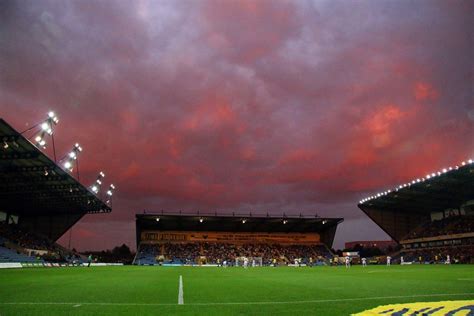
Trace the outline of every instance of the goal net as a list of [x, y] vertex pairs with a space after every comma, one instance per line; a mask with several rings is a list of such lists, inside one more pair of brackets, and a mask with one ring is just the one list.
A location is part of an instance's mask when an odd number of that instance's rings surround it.
[[263, 262], [262, 257], [237, 257], [235, 262], [235, 266], [237, 266], [241, 267], [245, 266], [245, 262], [247, 261], [247, 266], [250, 267], [257, 267], [257, 266], [261, 267], [263, 264]]

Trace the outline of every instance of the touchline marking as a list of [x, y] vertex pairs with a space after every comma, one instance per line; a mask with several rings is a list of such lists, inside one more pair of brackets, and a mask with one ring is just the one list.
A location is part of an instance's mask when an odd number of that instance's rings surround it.
[[179, 279], [179, 283], [178, 300], [178, 305], [184, 305], [184, 301], [183, 284], [182, 277], [180, 274]]
[[[283, 304], [299, 304], [322, 303], [329, 303], [351, 301], [360, 301], [371, 300], [390, 299], [413, 298], [442, 297], [443, 296], [474, 296], [474, 293], [448, 293], [444, 294], [424, 294], [418, 295], [396, 296], [363, 297], [353, 298], [331, 299], [288, 301], [271, 301], [249, 302], [224, 302], [192, 303], [185, 304], [188, 306], [208, 306], [231, 305], [260, 305]], [[78, 305], [76, 304], [85, 305], [110, 306], [175, 306], [178, 304], [172, 303], [119, 303], [83, 302], [79, 303], [71, 302], [0, 302], [0, 305]]]
[[465, 281], [474, 281], [474, 278], [458, 278], [458, 280]]

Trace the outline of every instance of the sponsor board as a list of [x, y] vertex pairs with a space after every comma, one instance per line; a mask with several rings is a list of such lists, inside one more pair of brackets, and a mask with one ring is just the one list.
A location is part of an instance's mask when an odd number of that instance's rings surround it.
[[143, 243], [181, 242], [216, 242], [239, 243], [244, 243], [248, 242], [257, 243], [279, 243], [283, 244], [304, 243], [314, 244], [320, 242], [320, 236], [316, 233], [277, 233], [233, 232], [207, 232], [185, 231], [168, 231], [164, 232], [156, 231], [146, 231], [141, 233], [141, 239]]
[[401, 304], [393, 304], [381, 306], [352, 315], [354, 316], [369, 316], [374, 315], [393, 316], [410, 315], [451, 316], [461, 316], [474, 315], [474, 300], [464, 300], [462, 301], [452, 301], [430, 302], [409, 303]]
[[0, 263], [0, 269], [3, 268], [22, 268], [22, 265], [19, 263]]

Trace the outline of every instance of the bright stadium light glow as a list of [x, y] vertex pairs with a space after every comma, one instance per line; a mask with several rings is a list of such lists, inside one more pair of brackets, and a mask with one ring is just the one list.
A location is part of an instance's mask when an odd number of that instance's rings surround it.
[[[417, 178], [411, 181], [404, 184], [400, 184], [394, 188], [395, 193], [404, 188], [411, 187], [412, 185], [434, 179], [434, 178], [458, 169], [465, 166], [469, 164], [473, 164], [474, 163], [473, 159], [469, 159], [461, 162], [461, 166], [455, 165], [454, 167], [450, 167], [444, 168], [439, 171], [431, 173], [426, 174], [426, 176], [422, 178]], [[380, 192], [375, 195], [369, 196], [359, 201], [359, 204], [362, 204], [368, 201], [370, 201], [389, 194], [393, 191], [392, 190], [388, 190]]]
[[160, 221], [160, 217], [157, 217], [156, 220], [158, 223]]
[[76, 161], [78, 157], [78, 153], [82, 151], [82, 148], [76, 143], [73, 147], [73, 149], [63, 158], [59, 161], [65, 161], [63, 165], [64, 165], [65, 168], [72, 172], [73, 168], [72, 167], [74, 163], [78, 164], [77, 163]]
[[283, 220], [283, 224], [287, 224], [289, 222], [287, 220]]
[[110, 198], [112, 196], [115, 189], [115, 186], [112, 184], [110, 184], [109, 188], [106, 193]]
[[247, 220], [246, 219], [242, 219], [242, 224], [245, 224]]
[[205, 220], [202, 218], [203, 217], [199, 218], [199, 222], [201, 223]]
[[91, 187], [91, 188], [93, 192], [97, 194], [99, 191], [99, 190], [98, 186], [94, 185]]
[[33, 129], [37, 129], [39, 126], [39, 131], [37, 136], [35, 138], [36, 146], [46, 148], [46, 141], [45, 136], [47, 135], [52, 136], [54, 132], [54, 126], [58, 124], [59, 120], [57, 117], [54, 112], [50, 111], [47, 118], [43, 121], [35, 125], [31, 128], [26, 131], [28, 131]]

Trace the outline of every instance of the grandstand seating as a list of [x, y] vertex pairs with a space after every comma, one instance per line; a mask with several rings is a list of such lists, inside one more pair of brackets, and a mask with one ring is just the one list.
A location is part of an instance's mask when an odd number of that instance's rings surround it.
[[[44, 260], [52, 262], [57, 262], [66, 261], [65, 258], [71, 256], [72, 253], [45, 237], [27, 232], [20, 229], [13, 225], [8, 225], [4, 223], [0, 223], [0, 262], [43, 262]], [[34, 254], [35, 250], [46, 253], [43, 255]], [[25, 254], [29, 252], [34, 253], [30, 256]]]
[[440, 263], [444, 262], [449, 254], [452, 263], [470, 263], [474, 261], [474, 237], [471, 235], [461, 235], [474, 232], [474, 216], [469, 216], [463, 215], [461, 216], [452, 216], [439, 220], [426, 222], [422, 224], [407, 235], [402, 242], [404, 246], [400, 254], [406, 262], [425, 263]]
[[0, 262], [23, 262], [27, 263], [38, 262], [38, 261], [35, 257], [31, 257], [17, 252], [13, 250], [0, 246]]
[[333, 256], [324, 245], [289, 245], [265, 244], [246, 244], [240, 245], [225, 243], [167, 243], [165, 244], [144, 244], [140, 245], [135, 260], [135, 264], [145, 265], [156, 264], [156, 257], [161, 256], [163, 263], [176, 264], [193, 264], [197, 263], [199, 257], [204, 257], [207, 264], [216, 264], [218, 261], [223, 262], [224, 260], [230, 263], [234, 263], [237, 257], [261, 257], [264, 264], [271, 264], [273, 259], [277, 259], [280, 263], [293, 263], [295, 259], [301, 259], [301, 263], [308, 263], [310, 257], [313, 258], [313, 262], [324, 261]]
[[408, 234], [404, 239], [411, 239], [431, 237], [445, 235], [460, 234], [465, 233], [474, 232], [474, 216], [452, 216], [439, 220], [433, 221], [429, 221], [424, 223]]

